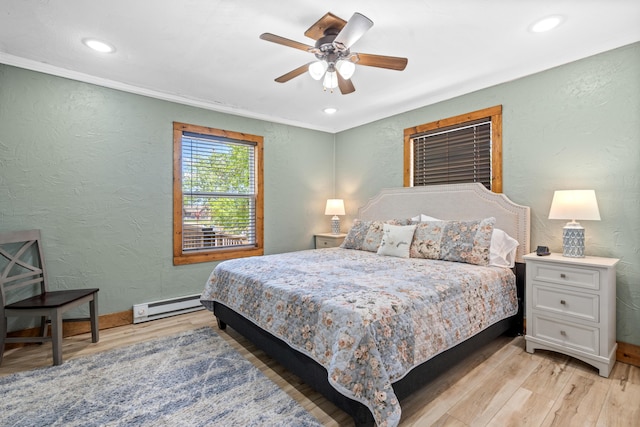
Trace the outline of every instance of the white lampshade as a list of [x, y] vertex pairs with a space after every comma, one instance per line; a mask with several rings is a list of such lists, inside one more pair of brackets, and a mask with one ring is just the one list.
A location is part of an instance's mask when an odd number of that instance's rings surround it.
[[549, 214], [549, 219], [586, 220], [601, 220], [594, 190], [561, 190], [555, 191]]
[[328, 65], [326, 61], [317, 61], [310, 64], [308, 68], [308, 71], [312, 78], [316, 80], [320, 80], [326, 72]]
[[327, 71], [325, 75], [323, 83], [323, 86], [327, 89], [333, 89], [337, 87], [338, 86], [338, 82], [337, 75], [336, 71]]
[[567, 257], [585, 257], [585, 235], [584, 228], [575, 220], [600, 220], [600, 215], [594, 190], [562, 190], [560, 191], [555, 191], [549, 214], [549, 219], [566, 219], [571, 221], [567, 223], [563, 229], [563, 255]]
[[344, 79], [350, 79], [353, 75], [355, 71], [355, 64], [352, 62], [348, 60], [338, 60], [336, 64], [336, 68], [337, 70], [341, 75]]
[[345, 210], [344, 203], [343, 199], [328, 199], [326, 205], [325, 211], [325, 215], [345, 215]]

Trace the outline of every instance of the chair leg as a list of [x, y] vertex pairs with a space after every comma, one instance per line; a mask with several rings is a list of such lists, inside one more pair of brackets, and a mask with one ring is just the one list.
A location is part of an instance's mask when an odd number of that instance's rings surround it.
[[99, 340], [99, 331], [98, 308], [98, 297], [97, 292], [93, 294], [93, 298], [90, 302], [90, 312], [92, 340], [93, 343], [97, 343]]
[[47, 328], [47, 317], [45, 316], [41, 316], [40, 331], [40, 336], [44, 338], [46, 337], [48, 333]]
[[62, 314], [58, 309], [52, 311], [50, 318], [51, 318], [52, 345], [53, 355], [53, 365], [59, 365], [63, 364], [62, 349], [63, 327]]
[[[40, 318], [40, 335], [42, 338], [46, 338], [49, 333], [49, 331], [47, 327], [47, 316], [43, 316], [41, 317]], [[40, 343], [41, 344], [45, 343], [44, 342], [44, 341]]]
[[2, 364], [3, 358], [4, 348], [6, 335], [7, 333], [7, 318], [3, 315], [0, 319], [0, 365]]

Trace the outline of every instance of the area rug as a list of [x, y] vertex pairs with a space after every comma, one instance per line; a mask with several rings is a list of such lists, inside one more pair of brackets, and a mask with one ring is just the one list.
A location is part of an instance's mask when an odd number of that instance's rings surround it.
[[262, 426], [322, 426], [317, 420], [228, 344], [210, 328], [203, 328], [169, 337], [68, 361], [62, 365], [23, 372], [0, 378], [0, 426]]

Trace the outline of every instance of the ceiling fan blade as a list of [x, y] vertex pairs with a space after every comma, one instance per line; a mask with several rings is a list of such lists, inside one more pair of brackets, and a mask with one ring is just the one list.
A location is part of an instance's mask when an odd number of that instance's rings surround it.
[[269, 33], [264, 33], [260, 35], [260, 39], [268, 41], [275, 43], [309, 52], [316, 50], [316, 48], [312, 46], [292, 40], [279, 36]]
[[336, 49], [342, 51], [348, 49], [364, 35], [373, 25], [373, 21], [361, 14], [356, 12], [342, 29], [333, 42]]
[[280, 83], [284, 83], [298, 76], [304, 74], [307, 70], [308, 72], [308, 68], [311, 63], [307, 63], [275, 79], [275, 81]]
[[405, 69], [408, 61], [407, 58], [395, 57], [379, 55], [361, 53], [357, 53], [358, 60], [356, 64], [360, 65], [383, 68], [401, 71]]
[[355, 87], [350, 79], [345, 79], [339, 74], [341, 73], [337, 73], [338, 83], [339, 88], [342, 94], [345, 95], [351, 93], [355, 91]]

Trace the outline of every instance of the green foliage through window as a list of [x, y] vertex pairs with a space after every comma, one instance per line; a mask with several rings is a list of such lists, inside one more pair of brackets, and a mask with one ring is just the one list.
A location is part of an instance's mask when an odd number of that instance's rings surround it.
[[183, 238], [183, 249], [197, 250], [203, 247], [255, 244], [255, 216], [256, 212], [255, 199], [255, 144], [223, 138], [183, 132], [182, 143]]

